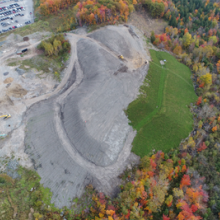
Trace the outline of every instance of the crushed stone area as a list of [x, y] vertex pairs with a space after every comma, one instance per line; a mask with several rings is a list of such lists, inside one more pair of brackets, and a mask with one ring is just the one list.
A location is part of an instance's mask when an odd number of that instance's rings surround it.
[[[0, 47], [0, 97], [0, 115], [10, 114], [12, 118], [5, 120], [1, 117], [0, 130], [0, 158], [7, 157], [14, 155], [16, 159], [19, 159], [19, 163], [24, 166], [29, 167], [32, 165], [28, 155], [24, 153], [24, 145], [25, 127], [23, 122], [23, 118], [28, 106], [26, 102], [42, 96], [51, 92], [57, 87], [58, 83], [51, 74], [46, 74], [41, 71], [29, 68], [28, 70], [21, 69], [17, 66], [7, 66], [8, 61], [27, 59], [38, 54], [35, 53], [37, 44], [44, 38], [50, 36], [51, 33], [48, 32], [36, 33], [27, 36], [29, 40], [25, 42], [20, 35], [10, 34]], [[16, 49], [27, 48], [29, 49], [28, 53], [23, 57], [16, 55]]]
[[0, 89], [1, 93], [0, 98], [0, 115], [11, 114], [13, 117], [8, 120], [1, 119], [0, 128], [0, 132], [3, 134], [7, 134], [15, 129], [19, 127], [22, 122], [22, 116], [26, 110], [26, 106], [25, 101], [26, 99], [30, 99], [52, 91], [54, 87], [57, 82], [53, 80], [51, 76], [41, 79], [37, 76], [38, 71], [31, 70], [27, 72], [25, 70], [22, 75], [17, 71], [15, 67], [10, 67], [2, 65], [0, 67]]
[[[66, 35], [71, 44], [71, 55], [68, 66], [64, 71], [61, 83], [57, 85], [50, 79], [35, 78], [38, 73], [33, 70], [24, 72], [16, 67], [2, 66], [0, 70], [0, 90], [4, 91], [6, 97], [4, 107], [0, 106], [0, 111], [5, 114], [14, 108], [13, 116], [10, 120], [6, 120], [0, 125], [0, 129], [8, 128], [3, 132], [7, 132], [8, 136], [0, 142], [0, 156], [9, 155], [13, 152], [21, 165], [34, 168], [41, 177], [41, 182], [45, 187], [49, 187], [53, 193], [52, 201], [57, 207], [70, 206], [72, 198], [81, 196], [87, 184], [93, 184], [98, 191], [102, 191], [111, 196], [116, 194], [120, 181], [118, 177], [124, 169], [139, 162], [139, 157], [131, 153], [131, 145], [136, 133], [128, 123], [124, 110], [138, 95], [139, 88], [147, 74], [148, 66], [145, 60], [150, 60], [146, 47], [143, 34], [132, 26], [124, 25], [105, 27], [88, 34], [82, 29]], [[9, 49], [0, 56], [4, 62], [12, 56]], [[38, 43], [37, 38], [29, 47], [34, 49]], [[118, 55], [124, 55], [124, 60], [119, 59]]]
[[[67, 73], [69, 76], [65, 87], [61, 89], [46, 100], [40, 101], [29, 108], [26, 113], [27, 130], [25, 140], [25, 151], [30, 157], [34, 164], [35, 168], [42, 178], [41, 182], [52, 190], [53, 194], [53, 202], [59, 207], [71, 204], [65, 199], [60, 198], [75, 197], [81, 195], [86, 184], [91, 183], [99, 190], [105, 192], [110, 195], [113, 195], [119, 182], [118, 176], [128, 164], [137, 163], [138, 157], [130, 153], [132, 143], [135, 133], [128, 124], [128, 120], [123, 111], [131, 101], [135, 99], [138, 93], [139, 88], [147, 72], [148, 66], [145, 62], [149, 58], [142, 46], [141, 40], [137, 37], [131, 35], [128, 27], [122, 26], [117, 27], [113, 26], [108, 26], [86, 36], [77, 34], [67, 34], [68, 38], [71, 44], [72, 52]], [[120, 60], [117, 56], [122, 54], [126, 60]], [[120, 42], [120, 46], [115, 46], [118, 42]], [[137, 56], [139, 61], [136, 63]]]
[[43, 101], [36, 104], [31, 107], [27, 113], [29, 118], [28, 123], [26, 128], [27, 132], [25, 139], [25, 152], [30, 155], [30, 157], [35, 169], [42, 178], [42, 183], [47, 187], [51, 188], [53, 194], [52, 203], [54, 202], [57, 206], [61, 207], [65, 205], [70, 206], [72, 201], [69, 199], [78, 196], [82, 193], [85, 185], [90, 184], [94, 184], [93, 179], [90, 173], [73, 160], [68, 154], [68, 152], [63, 149], [63, 145], [62, 141], [57, 134], [56, 128], [54, 120], [54, 114], [53, 106], [54, 98], [52, 98], [48, 101]]

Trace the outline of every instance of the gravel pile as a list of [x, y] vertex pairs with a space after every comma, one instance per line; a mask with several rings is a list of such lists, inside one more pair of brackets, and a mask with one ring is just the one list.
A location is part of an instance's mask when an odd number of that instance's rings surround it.
[[[147, 73], [148, 65], [145, 64], [145, 60], [149, 59], [142, 45], [141, 39], [134, 34], [128, 27], [120, 26], [121, 27], [108, 26], [86, 36], [70, 34], [68, 35], [72, 48], [72, 54], [70, 60], [70, 64], [72, 68], [68, 70], [70, 75], [65, 87], [52, 97], [41, 101], [35, 104], [29, 108], [26, 114], [27, 126], [27, 131], [25, 139], [26, 152], [31, 158], [35, 168], [42, 178], [41, 182], [53, 192], [53, 196], [52, 201], [59, 207], [72, 204], [67, 199], [82, 195], [85, 184], [92, 183], [97, 189], [102, 190], [110, 194], [114, 192], [118, 181], [117, 177], [124, 168], [128, 162], [137, 161], [137, 157], [133, 156], [129, 158], [131, 146], [134, 135], [132, 128], [128, 124], [128, 120], [124, 112], [129, 103], [135, 99], [139, 91], [139, 87], [143, 81]], [[125, 58], [124, 62], [118, 58], [121, 53]]]

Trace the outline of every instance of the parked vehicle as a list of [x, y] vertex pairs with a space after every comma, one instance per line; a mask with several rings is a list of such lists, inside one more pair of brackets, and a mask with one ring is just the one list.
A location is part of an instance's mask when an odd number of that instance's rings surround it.
[[27, 47], [25, 50], [24, 48], [21, 52], [23, 53], [27, 51], [28, 51]]

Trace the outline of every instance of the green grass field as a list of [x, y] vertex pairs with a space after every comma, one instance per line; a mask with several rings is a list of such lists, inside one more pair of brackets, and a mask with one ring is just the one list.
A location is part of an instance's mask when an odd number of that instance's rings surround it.
[[[143, 84], [140, 88], [141, 95], [129, 105], [126, 112], [133, 128], [138, 131], [133, 143], [132, 151], [136, 154], [142, 157], [150, 153], [153, 149], [158, 150], [162, 150], [166, 152], [171, 148], [177, 147], [182, 139], [186, 138], [193, 127], [193, 118], [188, 105], [196, 100], [197, 98], [193, 88], [193, 84], [191, 78], [191, 72], [188, 67], [178, 62], [174, 57], [167, 53], [150, 50], [152, 61], [149, 68], [148, 73]], [[160, 60], [164, 60], [168, 61], [161, 67]]]

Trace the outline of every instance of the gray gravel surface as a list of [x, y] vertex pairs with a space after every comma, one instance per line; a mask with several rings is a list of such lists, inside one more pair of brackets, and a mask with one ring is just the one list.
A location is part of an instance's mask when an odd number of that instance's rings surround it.
[[57, 206], [61, 207], [65, 205], [69, 206], [71, 201], [69, 198], [72, 198], [76, 196], [80, 196], [83, 189], [86, 184], [92, 183], [92, 178], [90, 174], [84, 169], [71, 159], [66, 151], [62, 148], [62, 142], [57, 134], [54, 122], [53, 99], [50, 99], [50, 101], [43, 101], [35, 105], [30, 109], [29, 114], [30, 119], [28, 123], [26, 128], [28, 132], [25, 141], [26, 148], [25, 152], [30, 154], [34, 167], [42, 178], [42, 182], [46, 187], [50, 187], [53, 193], [53, 197], [52, 202], [54, 202]]
[[[139, 88], [147, 73], [148, 65], [145, 64], [145, 60], [149, 58], [143, 48], [141, 40], [130, 33], [128, 28], [123, 26], [116, 27], [112, 26], [108, 26], [86, 36], [82, 36], [73, 34], [67, 34], [72, 47], [70, 63], [65, 75], [66, 79], [60, 84], [64, 87], [58, 86], [57, 91], [50, 96], [39, 98], [37, 104], [26, 103], [29, 108], [26, 114], [26, 123], [25, 152], [29, 154], [35, 168], [42, 178], [41, 182], [52, 190], [53, 194], [52, 200], [56, 206], [61, 207], [70, 204], [69, 198], [80, 196], [83, 191], [84, 186], [91, 182], [98, 190], [103, 191], [110, 195], [113, 195], [117, 186], [120, 181], [117, 177], [127, 165], [138, 161], [138, 157], [130, 153], [132, 143], [135, 133], [128, 124], [128, 120], [123, 111], [128, 105], [137, 96]], [[126, 60], [122, 61], [118, 58], [118, 54], [122, 54]]]

